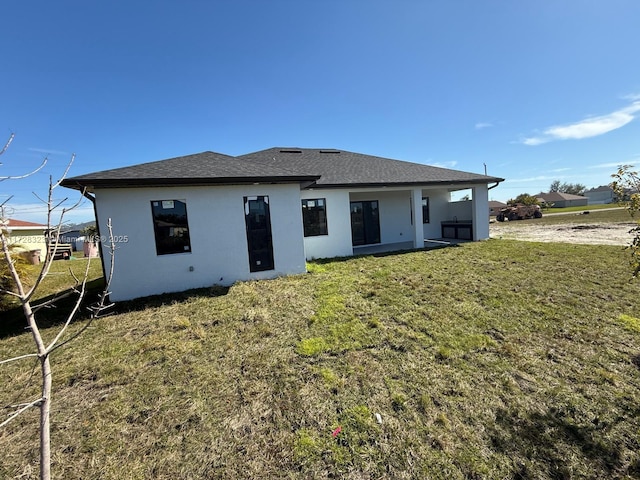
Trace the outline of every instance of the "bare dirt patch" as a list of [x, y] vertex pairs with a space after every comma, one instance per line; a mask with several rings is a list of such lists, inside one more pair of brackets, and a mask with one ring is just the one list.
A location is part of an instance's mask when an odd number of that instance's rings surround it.
[[490, 238], [512, 239], [526, 241], [553, 242], [583, 244], [619, 245], [629, 245], [633, 237], [630, 231], [635, 225], [631, 223], [600, 223], [553, 225], [541, 225], [533, 222], [511, 223], [507, 222], [503, 223], [496, 222], [490, 224]]

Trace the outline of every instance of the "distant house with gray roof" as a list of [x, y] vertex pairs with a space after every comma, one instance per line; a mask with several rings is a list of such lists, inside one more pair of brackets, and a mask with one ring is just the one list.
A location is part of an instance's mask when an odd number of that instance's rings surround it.
[[491, 216], [495, 216], [499, 214], [502, 209], [506, 208], [508, 205], [505, 203], [498, 201], [496, 201], [492, 200], [488, 202], [489, 208], [489, 215]]
[[558, 208], [574, 206], [586, 206], [588, 203], [588, 198], [584, 196], [570, 194], [558, 192], [541, 193], [534, 195], [542, 202], [548, 204], [553, 204], [553, 208]]
[[[479, 240], [488, 238], [488, 189], [504, 179], [495, 177], [334, 149], [272, 148], [235, 157], [209, 151], [191, 155], [77, 176], [63, 181], [65, 187], [81, 190], [94, 199], [99, 232], [104, 239], [108, 219], [112, 220], [114, 237], [118, 243], [116, 268], [111, 285], [112, 300], [121, 300], [218, 284], [229, 285], [237, 281], [268, 278], [306, 272], [306, 260], [423, 247], [428, 239], [450, 238]], [[470, 188], [472, 201], [451, 202], [451, 192]]]

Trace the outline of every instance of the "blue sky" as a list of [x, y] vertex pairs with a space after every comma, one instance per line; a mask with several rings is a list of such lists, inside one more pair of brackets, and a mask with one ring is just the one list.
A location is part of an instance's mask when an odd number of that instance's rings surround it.
[[[618, 164], [640, 163], [640, 65], [638, 58], [640, 3], [636, 0], [523, 0], [515, 1], [469, 0], [316, 0], [48, 1], [5, 2], [0, 40], [1, 59], [0, 141], [15, 131], [15, 140], [1, 160], [0, 176], [12, 176], [36, 168], [46, 155], [50, 163], [30, 179], [0, 181], [0, 203], [10, 195], [14, 218], [43, 222], [33, 190], [45, 196], [49, 174], [57, 179], [73, 152], [77, 155], [70, 174], [74, 175], [210, 150], [236, 155], [276, 146], [336, 148], [481, 173], [507, 178], [489, 197], [504, 201], [526, 191], [531, 194], [546, 190], [554, 179], [595, 187], [608, 183]], [[86, 204], [69, 219], [77, 222], [89, 218], [92, 210]], [[75, 195], [70, 189], [59, 189], [55, 198]]]

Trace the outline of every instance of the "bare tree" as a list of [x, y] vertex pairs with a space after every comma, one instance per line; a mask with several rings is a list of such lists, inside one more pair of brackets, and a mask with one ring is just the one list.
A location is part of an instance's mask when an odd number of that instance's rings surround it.
[[[50, 357], [53, 352], [78, 336], [90, 325], [91, 321], [105, 314], [107, 309], [112, 306], [108, 300], [111, 273], [105, 281], [105, 286], [97, 302], [89, 307], [89, 318], [82, 328], [73, 334], [69, 334], [68, 329], [80, 310], [86, 291], [90, 262], [89, 258], [82, 278], [78, 278], [71, 272], [75, 284], [70, 291], [40, 303], [34, 300], [34, 295], [49, 272], [59, 244], [60, 232], [65, 215], [80, 204], [82, 197], [74, 204], [69, 207], [61, 206], [68, 200], [54, 201], [54, 192], [68, 173], [74, 160], [73, 154], [60, 180], [54, 182], [50, 176], [47, 198], [43, 200], [47, 210], [47, 232], [49, 244], [37, 278], [29, 288], [16, 267], [16, 253], [13, 248], [8, 225], [7, 204], [11, 197], [0, 205], [0, 244], [4, 261], [12, 279], [13, 287], [0, 289], [0, 294], [13, 296], [19, 301], [35, 345], [35, 352], [25, 353], [0, 361], [0, 365], [36, 357], [39, 363], [42, 383], [39, 397], [9, 406], [11, 413], [0, 423], [0, 427], [5, 426], [21, 414], [34, 407], [40, 407], [40, 479], [47, 480], [51, 478], [50, 414], [52, 398], [52, 371]], [[43, 339], [37, 318], [37, 312], [43, 308], [50, 306], [62, 298], [75, 294], [75, 300], [59, 330], [51, 342], [47, 342]], [[110, 218], [108, 228], [109, 241], [103, 248], [109, 252], [112, 272], [114, 264], [114, 244]], [[48, 162], [46, 157], [36, 170], [23, 175], [8, 177], [0, 177], [0, 181], [28, 177], [43, 167]], [[13, 133], [0, 153], [4, 154], [14, 138]]]
[[[631, 217], [635, 219], [636, 215], [640, 214], [640, 174], [634, 170], [632, 165], [621, 165], [616, 173], [612, 175], [613, 181], [610, 185], [619, 201], [625, 205]], [[631, 255], [630, 261], [632, 269], [632, 275], [636, 278], [640, 277], [640, 222], [637, 221], [635, 227], [630, 230], [634, 237], [631, 243], [628, 247]]]

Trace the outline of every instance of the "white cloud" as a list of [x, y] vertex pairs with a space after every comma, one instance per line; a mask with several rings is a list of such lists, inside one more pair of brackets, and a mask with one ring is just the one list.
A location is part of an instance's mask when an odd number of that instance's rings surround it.
[[620, 128], [626, 125], [635, 119], [638, 112], [640, 112], [640, 99], [634, 99], [631, 104], [623, 108], [608, 114], [589, 118], [570, 124], [553, 126], [546, 129], [541, 134], [522, 139], [521, 143], [530, 146], [534, 146], [557, 140], [578, 139], [588, 138], [601, 135]]
[[558, 173], [568, 171], [572, 169], [570, 168], [566, 167], [568, 168], [561, 168], [550, 170], [551, 172]]
[[455, 167], [456, 166], [458, 162], [456, 161], [450, 161], [448, 162], [441, 162], [429, 163], [429, 165], [442, 168], [446, 168], [450, 169]]
[[532, 137], [530, 138], [526, 138], [521, 142], [524, 144], [530, 146], [534, 146], [546, 143], [551, 140], [541, 137]]
[[475, 129], [479, 130], [482, 129], [489, 128], [495, 126], [491, 123], [487, 122], [479, 122], [475, 124]]

